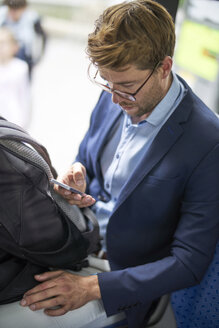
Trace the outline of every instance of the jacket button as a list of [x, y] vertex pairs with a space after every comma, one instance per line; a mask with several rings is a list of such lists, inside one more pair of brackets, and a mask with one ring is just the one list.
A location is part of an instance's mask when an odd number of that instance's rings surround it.
[[119, 306], [118, 311], [122, 311], [126, 308], [124, 307], [120, 307]]

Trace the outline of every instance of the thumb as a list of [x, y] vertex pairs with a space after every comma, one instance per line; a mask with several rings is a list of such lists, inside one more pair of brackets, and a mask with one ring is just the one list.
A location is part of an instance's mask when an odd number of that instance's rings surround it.
[[77, 186], [83, 186], [85, 183], [85, 178], [83, 173], [81, 172], [77, 172], [74, 177], [75, 183]]
[[72, 166], [72, 169], [74, 183], [78, 186], [84, 186], [86, 183], [86, 170], [84, 166], [81, 163], [77, 162]]

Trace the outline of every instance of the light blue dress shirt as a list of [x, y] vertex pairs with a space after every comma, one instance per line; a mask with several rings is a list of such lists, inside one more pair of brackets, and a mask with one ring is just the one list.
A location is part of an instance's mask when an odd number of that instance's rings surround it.
[[178, 79], [176, 75], [173, 72], [173, 80], [171, 86], [166, 95], [147, 118], [137, 124], [132, 124], [131, 118], [124, 112], [121, 116], [111, 133], [109, 140], [105, 147], [101, 156], [101, 168], [104, 181], [104, 187], [111, 197], [110, 201], [106, 202], [101, 201], [97, 201], [93, 207], [100, 225], [100, 233], [103, 238], [102, 249], [106, 252], [106, 242], [105, 238], [106, 234], [106, 229], [109, 218], [114, 208], [122, 188], [129, 178], [143, 157], [161, 128], [182, 100], [186, 92], [185, 88]]

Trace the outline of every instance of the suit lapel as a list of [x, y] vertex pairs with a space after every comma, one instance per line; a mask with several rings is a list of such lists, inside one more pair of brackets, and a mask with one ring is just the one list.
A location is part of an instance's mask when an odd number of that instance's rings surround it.
[[104, 129], [100, 129], [99, 133], [96, 136], [94, 141], [93, 141], [96, 145], [92, 147], [93, 151], [92, 152], [92, 156], [94, 164], [94, 167], [96, 167], [96, 172], [98, 179], [101, 179], [101, 175], [100, 164], [99, 158], [104, 147], [107, 141], [115, 123], [116, 123], [122, 113], [122, 111], [120, 107], [111, 102], [108, 107], [108, 110], [106, 115], [104, 119], [104, 125], [101, 121], [101, 123], [104, 127]]
[[130, 176], [127, 182], [123, 187], [121, 191], [120, 196], [116, 205], [114, 211], [119, 207], [130, 194], [142, 180], [165, 155], [177, 141], [183, 133], [183, 129], [180, 123], [186, 121], [190, 112], [189, 107], [184, 107], [182, 102], [181, 104], [175, 111], [167, 121], [161, 129], [158, 134], [155, 138], [148, 151], [146, 151], [141, 161], [135, 170]]

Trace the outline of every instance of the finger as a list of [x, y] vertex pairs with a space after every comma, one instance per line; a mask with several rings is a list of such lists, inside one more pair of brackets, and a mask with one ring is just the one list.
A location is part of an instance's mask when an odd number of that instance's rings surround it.
[[[61, 189], [60, 186], [56, 185], [58, 184], [53, 184], [53, 188], [55, 192], [60, 193]], [[59, 181], [61, 180], [58, 180], [58, 177], [57, 180]], [[63, 188], [62, 187], [62, 189], [63, 189]]]
[[[54, 287], [49, 289], [48, 288], [42, 291], [30, 294], [25, 294], [23, 297], [23, 298], [20, 303], [21, 306], [29, 306], [34, 304], [35, 306], [38, 302], [39, 303], [43, 306], [42, 303], [47, 301], [48, 299], [48, 304], [46, 305], [49, 305], [51, 300], [56, 296], [59, 294], [58, 288]], [[39, 304], [38, 305], [38, 310], [39, 308]], [[33, 308], [32, 309], [36, 307], [31, 307]]]
[[57, 270], [55, 271], [50, 271], [39, 274], [38, 274], [34, 276], [36, 280], [41, 281], [43, 281], [51, 279], [56, 278], [62, 274], [62, 273], [66, 271], [61, 270]]
[[52, 281], [47, 281], [40, 284], [30, 290], [26, 291], [23, 297], [25, 298], [25, 297], [30, 295], [34, 295], [50, 288], [52, 288], [56, 286], [56, 284], [54, 280], [50, 280]]
[[69, 184], [73, 182], [72, 167], [72, 165], [62, 177], [60, 177], [60, 181], [66, 184], [71, 185]]
[[[73, 179], [72, 168], [69, 168], [67, 172], [62, 176], [58, 176], [56, 180], [60, 182], [70, 186], [74, 183]], [[54, 190], [60, 192], [66, 191], [67, 190], [58, 185], [54, 185]]]
[[50, 316], [60, 316], [65, 314], [70, 310], [72, 310], [68, 307], [65, 306], [61, 307], [54, 309], [47, 309], [43, 312], [46, 314]]
[[63, 298], [59, 296], [48, 299], [43, 299], [41, 302], [40, 300], [36, 302], [33, 304], [28, 304], [30, 309], [33, 311], [36, 311], [42, 309], [46, 309], [46, 310], [50, 309], [54, 310], [58, 308], [60, 308], [66, 304], [63, 304], [62, 306], [63, 300], [62, 302]]
[[83, 168], [82, 164], [78, 162], [76, 164], [75, 162], [61, 178], [60, 176], [60, 182], [62, 182], [66, 184], [71, 185], [72, 183], [76, 184], [75, 183], [74, 177], [76, 176], [78, 180], [82, 179], [83, 180], [85, 178], [86, 174], [85, 168]]
[[56, 283], [55, 279], [62, 274], [63, 271], [56, 271], [52, 272], [47, 272], [40, 275], [35, 275], [35, 279], [40, 281], [44, 281], [44, 282], [27, 291], [24, 295], [28, 295], [36, 293], [41, 291], [45, 289], [54, 287], [56, 284]]
[[[54, 191], [62, 196], [66, 195], [70, 195], [71, 193], [71, 192], [62, 187], [57, 184], [54, 183], [53, 186]], [[58, 181], [63, 183], [64, 181], [63, 179], [59, 178], [57, 178], [57, 182]], [[68, 185], [70, 184], [68, 183], [64, 182]]]
[[80, 203], [82, 200], [82, 196], [80, 194], [74, 193], [70, 193], [72, 194], [67, 194], [63, 196], [66, 200], [70, 201], [74, 201], [74, 202], [78, 201]]
[[80, 207], [87, 207], [93, 205], [95, 203], [95, 199], [89, 195], [88, 195], [84, 197], [83, 197], [79, 200], [78, 201], [75, 199], [70, 199], [68, 200], [69, 204], [74, 205], [76, 205]]
[[77, 206], [81, 208], [88, 207], [92, 206], [96, 201], [96, 200], [92, 198], [91, 200], [84, 202], [82, 202]]

